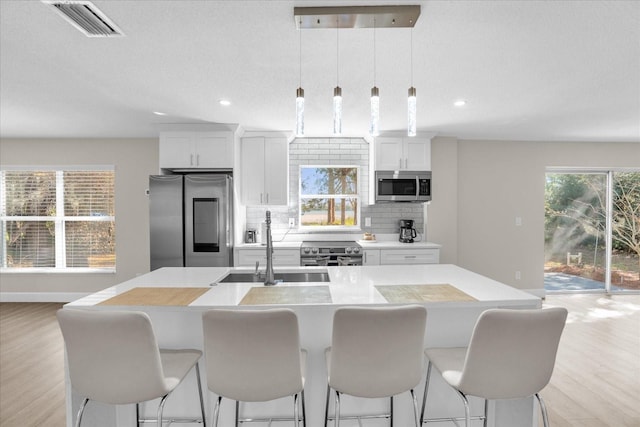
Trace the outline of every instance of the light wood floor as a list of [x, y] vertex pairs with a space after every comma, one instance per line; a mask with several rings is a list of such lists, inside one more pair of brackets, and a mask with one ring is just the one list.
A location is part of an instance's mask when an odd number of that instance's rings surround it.
[[547, 297], [544, 306], [565, 306], [570, 312], [561, 340], [556, 364], [550, 384], [541, 393], [547, 407], [552, 427], [640, 427], [640, 295], [632, 295], [608, 297], [600, 295], [564, 295]]
[[[548, 296], [544, 306], [564, 306], [571, 312], [561, 342], [555, 370], [550, 385], [541, 392], [548, 408], [551, 427], [640, 427], [640, 295], [631, 295], [610, 297], [591, 295]], [[0, 307], [0, 427], [65, 426], [63, 356], [63, 343], [54, 314], [62, 304], [2, 303]]]

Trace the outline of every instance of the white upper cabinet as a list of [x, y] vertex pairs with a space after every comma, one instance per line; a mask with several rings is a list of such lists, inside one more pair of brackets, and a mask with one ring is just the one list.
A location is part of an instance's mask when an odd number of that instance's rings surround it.
[[410, 170], [414, 171], [427, 170], [431, 170], [431, 139], [422, 137], [379, 137], [375, 139], [375, 170]]
[[159, 154], [160, 168], [172, 169], [179, 168], [233, 169], [233, 133], [224, 131], [214, 132], [182, 131], [174, 132], [161, 132], [160, 137]]
[[271, 137], [254, 136], [241, 138], [241, 160], [240, 169], [242, 181], [242, 191], [241, 195], [243, 203], [247, 205], [287, 205], [288, 201], [288, 145], [286, 137]]

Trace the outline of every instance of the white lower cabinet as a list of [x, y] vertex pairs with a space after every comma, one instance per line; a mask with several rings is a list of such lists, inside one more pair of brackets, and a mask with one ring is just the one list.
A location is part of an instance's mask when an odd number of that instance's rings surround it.
[[[237, 249], [237, 256], [234, 263], [236, 267], [255, 267], [257, 261], [260, 265], [260, 269], [264, 269], [266, 265], [266, 247], [259, 249]], [[275, 248], [273, 254], [273, 266], [300, 266], [300, 253], [299, 249], [281, 249]]]
[[421, 264], [434, 264], [439, 263], [439, 249], [380, 249], [380, 265], [398, 265]]
[[374, 250], [366, 249], [368, 250], [363, 250], [363, 265], [380, 265], [380, 250]]

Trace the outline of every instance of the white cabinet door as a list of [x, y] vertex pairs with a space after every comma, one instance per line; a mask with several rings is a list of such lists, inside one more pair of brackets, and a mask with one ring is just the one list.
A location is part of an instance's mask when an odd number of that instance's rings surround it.
[[431, 145], [429, 139], [415, 137], [413, 138], [403, 138], [403, 146], [405, 158], [405, 165], [404, 169], [414, 171], [427, 170], [431, 170]]
[[397, 265], [420, 264], [434, 264], [439, 263], [439, 249], [382, 249], [380, 255], [380, 265]]
[[288, 201], [288, 149], [286, 138], [247, 137], [242, 139], [241, 169], [242, 183], [242, 201], [248, 205], [286, 205]]
[[[266, 247], [258, 249], [238, 249], [238, 255], [234, 266], [243, 267], [255, 267], [256, 262], [259, 262], [260, 270], [263, 271], [266, 266]], [[274, 266], [300, 266], [300, 254], [298, 249], [274, 249], [273, 258], [273, 262]]]
[[260, 137], [242, 138], [241, 163], [242, 193], [243, 202], [248, 205], [259, 205], [263, 204], [265, 166], [264, 149], [264, 138]]
[[403, 155], [402, 138], [380, 137], [375, 140], [376, 151], [375, 149], [375, 158], [376, 170], [399, 170], [403, 168]]
[[427, 170], [431, 170], [431, 143], [429, 138], [411, 137], [380, 137], [375, 139], [375, 158], [376, 170], [410, 170], [414, 171]]
[[202, 168], [233, 169], [233, 137], [231, 132], [206, 132], [185, 131], [181, 132], [164, 132], [160, 134], [159, 153], [160, 168]]
[[195, 166], [201, 168], [208, 168], [233, 169], [233, 144], [229, 136], [209, 134], [197, 135], [193, 136], [194, 144]]
[[288, 145], [285, 138], [266, 138], [264, 146], [264, 159], [265, 163], [264, 170], [265, 170], [264, 181], [266, 197], [266, 204], [273, 205], [287, 205], [288, 201]]
[[374, 250], [368, 249], [363, 251], [363, 265], [380, 265], [380, 250]]
[[159, 163], [160, 168], [189, 168], [194, 167], [194, 162], [193, 145], [190, 134], [169, 134], [167, 135], [161, 135], [159, 145]]

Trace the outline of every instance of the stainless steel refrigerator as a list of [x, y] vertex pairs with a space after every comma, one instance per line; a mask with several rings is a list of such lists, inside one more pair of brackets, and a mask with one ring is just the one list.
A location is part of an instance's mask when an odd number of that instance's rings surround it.
[[150, 269], [154, 270], [161, 267], [176, 266], [180, 267], [223, 266], [233, 266], [232, 215], [233, 211], [232, 194], [232, 177], [228, 174], [188, 174], [186, 175], [152, 175], [149, 179], [150, 219]]

